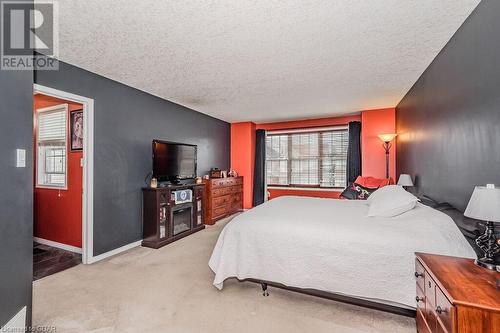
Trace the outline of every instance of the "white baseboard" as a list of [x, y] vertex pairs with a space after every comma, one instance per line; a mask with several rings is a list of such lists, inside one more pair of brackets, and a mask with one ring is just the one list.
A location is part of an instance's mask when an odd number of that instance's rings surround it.
[[95, 263], [106, 258], [113, 256], [133, 248], [136, 247], [140, 246], [142, 242], [142, 240], [137, 241], [118, 248], [90, 258], [89, 262], [90, 264]]
[[65, 244], [45, 239], [37, 237], [33, 237], [34, 241], [39, 243], [45, 245], [57, 248], [76, 253], [81, 254], [82, 254], [82, 248], [80, 248]]
[[12, 319], [3, 326], [1, 326], [0, 331], [1, 332], [24, 332], [26, 328], [26, 306], [24, 306]]

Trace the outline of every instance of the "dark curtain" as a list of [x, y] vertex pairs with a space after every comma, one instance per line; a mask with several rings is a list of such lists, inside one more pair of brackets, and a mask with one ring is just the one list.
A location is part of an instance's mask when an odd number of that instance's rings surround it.
[[257, 130], [256, 133], [255, 158], [254, 171], [253, 194], [253, 205], [254, 207], [263, 203], [264, 202], [265, 180], [265, 156], [266, 136], [264, 130]]
[[361, 175], [361, 122], [357, 121], [348, 123], [348, 127], [349, 139], [347, 155], [347, 186], [353, 183], [357, 177]]

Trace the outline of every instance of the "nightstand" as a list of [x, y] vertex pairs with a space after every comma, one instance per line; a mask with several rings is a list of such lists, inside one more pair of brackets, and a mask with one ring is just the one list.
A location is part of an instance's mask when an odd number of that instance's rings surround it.
[[415, 268], [417, 313], [416, 324], [419, 333], [437, 332], [462, 333], [492, 333], [500, 331], [500, 290], [497, 286], [497, 279], [500, 278], [500, 273], [482, 268], [474, 264], [474, 260], [462, 258], [421, 253], [416, 253]]

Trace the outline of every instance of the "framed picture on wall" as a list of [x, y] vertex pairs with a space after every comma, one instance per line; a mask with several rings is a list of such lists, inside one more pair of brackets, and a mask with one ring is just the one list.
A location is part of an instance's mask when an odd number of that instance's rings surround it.
[[70, 123], [71, 145], [71, 151], [83, 151], [83, 110], [75, 110], [70, 113]]

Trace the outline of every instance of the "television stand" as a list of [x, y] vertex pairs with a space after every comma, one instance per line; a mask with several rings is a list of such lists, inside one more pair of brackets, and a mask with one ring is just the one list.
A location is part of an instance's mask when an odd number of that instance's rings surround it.
[[[143, 188], [143, 237], [142, 246], [148, 247], [156, 249], [201, 230], [205, 229], [204, 220], [204, 184], [170, 184], [166, 186], [157, 188]], [[184, 190], [192, 191], [192, 197], [190, 201], [182, 200], [175, 200], [175, 192], [185, 191]]]

